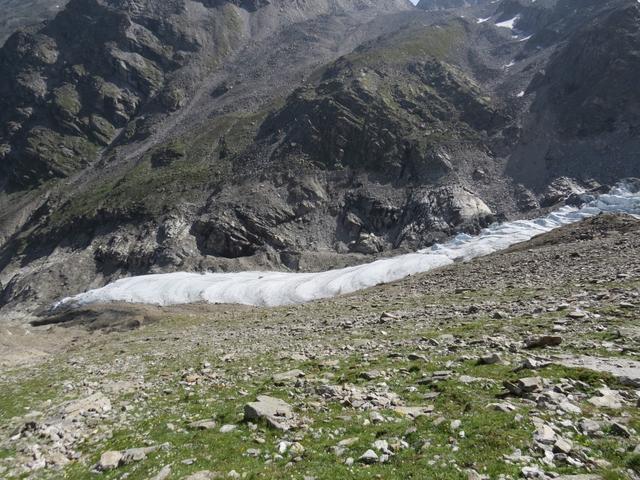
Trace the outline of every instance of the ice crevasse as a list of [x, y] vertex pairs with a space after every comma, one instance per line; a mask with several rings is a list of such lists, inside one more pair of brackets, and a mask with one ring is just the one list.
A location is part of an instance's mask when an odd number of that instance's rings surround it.
[[530, 220], [520, 220], [495, 224], [483, 230], [477, 235], [461, 234], [447, 242], [417, 252], [379, 260], [369, 263], [346, 268], [314, 273], [270, 272], [253, 271], [230, 273], [196, 273], [182, 272], [139, 276], [121, 279], [107, 286], [64, 299], [55, 306], [80, 305], [113, 302], [125, 302], [160, 305], [173, 305], [203, 302], [269, 306], [295, 304], [349, 293], [380, 284], [390, 282], [460, 261], [464, 261], [496, 252], [562, 226], [577, 222], [604, 212], [623, 213], [640, 216], [640, 192], [635, 191], [628, 184], [621, 184], [606, 194], [591, 198], [581, 207], [564, 206], [546, 216]]

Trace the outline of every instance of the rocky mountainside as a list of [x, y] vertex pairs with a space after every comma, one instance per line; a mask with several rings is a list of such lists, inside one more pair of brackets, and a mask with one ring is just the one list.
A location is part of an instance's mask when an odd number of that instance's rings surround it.
[[263, 268], [312, 270], [330, 268], [433, 243], [459, 231], [473, 231], [496, 219], [534, 214], [579, 189], [596, 188], [639, 173], [637, 133], [640, 105], [634, 81], [638, 73], [640, 3], [631, 0], [589, 1], [566, 0], [422, 1], [417, 9], [404, 0], [244, 1], [73, 0], [40, 30], [14, 33], [0, 51], [0, 300], [4, 312], [32, 311], [65, 295], [100, 286], [121, 276], [159, 271]]
[[17, 30], [23, 28], [30, 28], [37, 29], [42, 22], [49, 20], [55, 16], [66, 4], [68, 0], [0, 0], [0, 7], [2, 14], [0, 21], [0, 46], [4, 43], [7, 38]]

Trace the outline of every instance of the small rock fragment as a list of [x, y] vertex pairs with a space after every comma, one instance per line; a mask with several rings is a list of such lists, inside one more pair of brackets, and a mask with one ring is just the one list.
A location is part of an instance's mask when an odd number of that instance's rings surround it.
[[379, 458], [375, 451], [371, 449], [368, 449], [363, 455], [359, 457], [358, 461], [361, 463], [368, 464], [373, 464], [378, 462]]

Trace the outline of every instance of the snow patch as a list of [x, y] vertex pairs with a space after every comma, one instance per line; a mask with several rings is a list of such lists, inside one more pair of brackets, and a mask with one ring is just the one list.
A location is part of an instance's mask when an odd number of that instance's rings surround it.
[[110, 302], [127, 302], [161, 305], [189, 304], [199, 302], [273, 306], [301, 303], [353, 292], [380, 284], [394, 281], [440, 267], [490, 254], [554, 229], [606, 212], [622, 212], [640, 216], [640, 193], [633, 193], [624, 186], [618, 186], [609, 193], [593, 198], [581, 208], [566, 206], [544, 217], [531, 220], [521, 220], [493, 225], [475, 236], [460, 234], [450, 241], [413, 253], [376, 261], [368, 264], [317, 273], [262, 272], [214, 273], [201, 274], [184, 272], [141, 276], [122, 279], [104, 287], [64, 299], [56, 305], [81, 305]]
[[496, 24], [497, 27], [501, 27], [508, 28], [512, 30], [514, 29], [515, 23], [520, 17], [520, 15], [516, 15], [516, 16], [508, 20], [497, 23]]

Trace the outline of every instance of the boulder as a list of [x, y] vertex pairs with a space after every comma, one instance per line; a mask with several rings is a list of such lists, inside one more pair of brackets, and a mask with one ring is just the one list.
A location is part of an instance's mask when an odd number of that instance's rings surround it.
[[298, 369], [294, 369], [289, 371], [273, 375], [272, 379], [275, 385], [284, 385], [288, 383], [292, 383], [299, 378], [304, 377], [305, 373]]
[[290, 405], [282, 400], [272, 397], [264, 395], [257, 396], [257, 401], [247, 404], [244, 409], [244, 421], [258, 421], [262, 420], [266, 421], [269, 426], [273, 428], [285, 431], [289, 430], [295, 424], [295, 415]]
[[106, 471], [115, 469], [119, 467], [122, 463], [123, 457], [123, 453], [119, 451], [107, 451], [102, 454], [99, 461], [97, 465], [97, 469], [101, 471]]
[[553, 346], [557, 346], [561, 344], [563, 340], [561, 336], [542, 335], [544, 336], [529, 337], [525, 342], [525, 348], [529, 349], [542, 348]]

